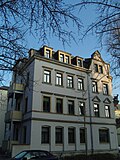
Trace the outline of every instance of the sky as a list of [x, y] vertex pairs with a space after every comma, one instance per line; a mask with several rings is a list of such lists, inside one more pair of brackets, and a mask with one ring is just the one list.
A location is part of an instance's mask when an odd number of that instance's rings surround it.
[[[76, 41], [78, 43], [76, 43], [72, 40], [71, 39], [71, 43], [68, 45], [63, 46], [62, 42], [56, 37], [49, 37], [48, 35], [49, 42], [43, 45], [46, 45], [53, 48], [53, 50], [57, 51], [58, 50], [62, 50], [72, 54], [74, 56], [79, 56], [85, 58], [90, 58], [92, 53], [96, 51], [97, 49], [101, 54], [102, 58], [106, 61], [109, 62], [109, 56], [104, 48], [101, 48], [100, 43], [99, 45], [98, 40], [96, 34], [90, 34], [82, 41], [78, 40], [81, 38], [81, 35], [78, 35], [78, 33], [75, 27], [72, 26], [72, 24], [70, 24], [68, 29], [73, 31], [75, 35]], [[81, 19], [83, 23], [83, 27], [84, 26], [82, 30], [86, 30], [85, 29], [88, 25], [94, 21], [97, 16], [97, 14], [94, 9], [94, 7], [90, 6], [92, 7], [87, 8], [81, 12], [80, 12], [77, 10], [75, 10], [75, 14], [77, 14]], [[38, 49], [42, 47], [42, 43], [43, 42], [39, 41], [39, 37], [30, 36], [28, 32], [26, 35], [27, 47], [29, 49], [31, 48]], [[119, 96], [120, 96], [120, 81], [118, 78], [117, 80], [113, 78], [113, 95], [119, 94]], [[75, 1], [71, 0], [66, 0], [66, 4], [68, 2], [72, 4], [73, 2], [76, 3], [80, 1], [78, 0]]]
[[[71, 39], [71, 43], [68, 45], [63, 46], [62, 42], [57, 38], [55, 37], [49, 37], [49, 41], [46, 45], [53, 48], [53, 50], [57, 51], [58, 50], [62, 50], [72, 54], [72, 55], [77, 56], [77, 55], [84, 58], [90, 58], [92, 53], [96, 51], [97, 49], [101, 54], [102, 58], [107, 62], [109, 63], [110, 60], [109, 55], [104, 48], [101, 48], [100, 43], [99, 45], [98, 40], [96, 34], [90, 34], [82, 41], [78, 40], [81, 38], [76, 29], [71, 25], [70, 24], [69, 29], [71, 29], [75, 34], [75, 35], [77, 43], [76, 43], [72, 40]], [[97, 15], [94, 9], [94, 7], [90, 7], [83, 10], [81, 11], [83, 12], [76, 11], [76, 14], [79, 15], [82, 20], [84, 28], [83, 29], [84, 31], [86, 27], [96, 19]], [[28, 41], [27, 46], [30, 50], [30, 48], [38, 49], [42, 47], [42, 42], [38, 41], [39, 40], [34, 38], [36, 37], [32, 37], [29, 41], [29, 35], [27, 35]], [[117, 79], [113, 77], [113, 96], [117, 94], [119, 94], [119, 100], [120, 98], [120, 90], [119, 92], [120, 84], [120, 79]], [[67, 0], [65, 1], [71, 3], [74, 1], [72, 0]], [[74, 2], [79, 2], [79, 0], [77, 0]]]

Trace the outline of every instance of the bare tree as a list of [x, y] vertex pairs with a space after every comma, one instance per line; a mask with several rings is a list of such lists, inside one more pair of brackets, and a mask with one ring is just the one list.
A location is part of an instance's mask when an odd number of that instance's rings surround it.
[[119, 0], [80, 0], [80, 2], [75, 4], [66, 4], [66, 1], [60, 0], [1, 0], [0, 3], [0, 80], [3, 81], [3, 76], [5, 71], [11, 71], [14, 64], [17, 59], [27, 56], [27, 52], [26, 43], [25, 37], [28, 32], [33, 35], [39, 37], [39, 40], [43, 42], [43, 44], [49, 39], [48, 35], [53, 35], [57, 37], [65, 44], [65, 43], [69, 44], [69, 40], [75, 39], [73, 32], [69, 27], [70, 22], [72, 21], [74, 26], [80, 31], [82, 26], [82, 24], [79, 16], [75, 14], [78, 6], [79, 12], [87, 7], [91, 5], [96, 7], [97, 14], [98, 16], [96, 20], [88, 27], [84, 34], [83, 38], [91, 31], [95, 33], [99, 36], [99, 40], [102, 46], [106, 45], [108, 50], [113, 58], [114, 65], [112, 65], [114, 71], [116, 75], [120, 75], [120, 70], [117, 68], [120, 68], [120, 57], [119, 53], [120, 43], [119, 37], [120, 27], [120, 4]]
[[81, 23], [79, 18], [72, 13], [72, 10], [67, 9], [67, 6], [61, 1], [63, 0], [1, 0], [0, 3], [0, 80], [3, 80], [4, 71], [11, 71], [16, 59], [22, 58], [23, 56], [27, 56], [26, 53], [27, 49], [25, 43], [26, 45], [25, 36], [27, 32], [28, 32], [33, 35], [39, 37], [39, 40], [43, 42], [43, 45], [48, 39], [48, 35], [51, 34], [58, 37], [63, 43], [69, 43], [68, 40], [72, 38], [74, 39], [73, 32], [67, 28], [69, 28], [69, 24], [68, 26], [69, 21], [72, 21], [75, 26], [76, 26], [79, 31], [81, 27]]
[[[79, 12], [83, 9], [87, 8], [85, 7], [93, 6], [96, 10], [97, 17], [94, 22], [91, 23], [87, 29], [86, 29], [82, 38], [84, 39], [84, 37], [88, 35], [89, 32], [94, 33], [99, 37], [98, 42], [101, 43], [101, 47], [105, 47], [112, 57], [111, 66], [112, 70], [116, 76], [120, 76], [120, 4], [119, 0], [81, 0], [80, 2], [69, 6], [69, 9], [74, 9], [72, 10], [79, 8]], [[107, 52], [106, 54], [108, 54]]]

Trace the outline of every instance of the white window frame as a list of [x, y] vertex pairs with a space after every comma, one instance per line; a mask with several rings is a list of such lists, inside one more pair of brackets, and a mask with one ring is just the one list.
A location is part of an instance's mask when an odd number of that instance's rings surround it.
[[63, 75], [60, 73], [56, 73], [56, 85], [61, 86], [63, 85]]
[[78, 78], [78, 90], [84, 90], [84, 82], [82, 78]]
[[47, 70], [44, 70], [44, 80], [43, 78], [44, 83], [51, 83], [51, 71]]
[[73, 88], [73, 76], [68, 75], [67, 78], [67, 87], [69, 88]]

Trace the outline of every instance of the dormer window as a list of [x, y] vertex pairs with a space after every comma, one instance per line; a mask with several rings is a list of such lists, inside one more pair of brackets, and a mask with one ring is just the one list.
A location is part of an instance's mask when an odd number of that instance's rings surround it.
[[45, 56], [46, 58], [50, 58], [50, 50], [46, 49]]
[[94, 64], [94, 68], [95, 72], [98, 72], [98, 65], [96, 64]]
[[65, 56], [65, 63], [69, 64], [69, 56]]
[[78, 66], [81, 67], [82, 67], [82, 60], [78, 59]]
[[60, 54], [60, 61], [63, 62], [64, 62], [64, 55], [62, 54]]
[[103, 74], [101, 73], [103, 73], [103, 68], [100, 64], [99, 67], [99, 73]]

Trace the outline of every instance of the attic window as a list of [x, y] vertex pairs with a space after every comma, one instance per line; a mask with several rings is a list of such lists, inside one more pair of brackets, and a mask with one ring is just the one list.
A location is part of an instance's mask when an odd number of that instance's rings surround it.
[[69, 56], [65, 56], [65, 63], [69, 64]]
[[50, 50], [46, 49], [45, 56], [46, 58], [50, 58]]
[[98, 65], [96, 64], [94, 64], [94, 68], [95, 72], [98, 72]]
[[103, 68], [100, 64], [99, 66], [99, 72], [102, 73], [103, 73]]
[[60, 61], [63, 62], [64, 62], [64, 55], [62, 54], [60, 54]]
[[82, 67], [82, 60], [78, 59], [78, 66], [81, 67]]

